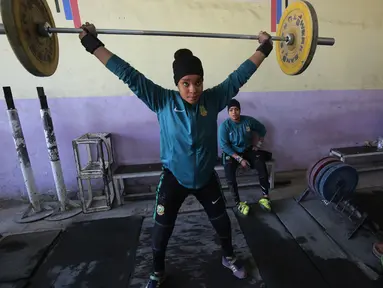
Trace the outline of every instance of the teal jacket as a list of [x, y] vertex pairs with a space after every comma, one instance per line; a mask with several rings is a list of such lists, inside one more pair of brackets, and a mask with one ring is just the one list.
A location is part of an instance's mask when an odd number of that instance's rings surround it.
[[107, 63], [106, 67], [128, 85], [132, 92], [148, 106], [152, 111], [156, 113], [160, 128], [160, 155], [163, 166], [171, 171], [181, 185], [190, 189], [199, 189], [206, 185], [213, 175], [218, 155], [217, 142], [217, 117], [219, 112], [224, 109], [231, 98], [235, 97], [240, 89], [255, 72], [257, 68], [252, 61], [246, 60], [236, 71], [232, 72], [224, 82], [203, 92], [198, 103], [194, 105], [190, 105], [181, 98], [178, 91], [163, 88], [154, 83], [115, 54]]
[[256, 132], [260, 137], [264, 137], [266, 134], [266, 129], [264, 125], [252, 117], [241, 114], [239, 123], [233, 121], [229, 118], [222, 123], [219, 128], [219, 140], [220, 146], [223, 152], [231, 156], [235, 153], [243, 153], [245, 149], [253, 144], [253, 132]]

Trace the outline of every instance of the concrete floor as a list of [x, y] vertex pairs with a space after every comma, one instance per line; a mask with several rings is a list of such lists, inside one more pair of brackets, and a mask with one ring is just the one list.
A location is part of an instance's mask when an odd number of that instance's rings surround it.
[[[154, 200], [127, 202], [122, 206], [116, 207], [108, 211], [86, 214], [82, 213], [69, 219], [61, 221], [51, 221], [43, 220], [31, 223], [23, 224], [16, 223], [14, 219], [18, 214], [22, 214], [29, 205], [16, 200], [0, 200], [0, 233], [4, 236], [11, 234], [54, 229], [60, 228], [64, 228], [73, 222], [106, 218], [121, 217], [135, 215], [151, 216], [153, 212]], [[303, 192], [306, 187], [305, 172], [295, 172], [293, 173], [287, 173], [279, 174], [275, 177], [291, 180], [291, 184], [283, 187], [277, 187], [269, 193], [272, 200], [292, 197], [298, 195]], [[369, 187], [374, 187], [383, 186], [383, 177], [381, 177], [382, 172], [367, 172], [360, 174], [360, 179], [358, 188], [358, 192], [369, 191]], [[250, 189], [241, 189], [240, 194], [243, 201], [254, 202], [261, 196], [260, 188], [254, 188]], [[180, 212], [202, 210], [202, 206], [190, 195], [186, 200], [182, 207]], [[233, 204], [230, 195], [227, 191], [225, 194], [229, 205]]]

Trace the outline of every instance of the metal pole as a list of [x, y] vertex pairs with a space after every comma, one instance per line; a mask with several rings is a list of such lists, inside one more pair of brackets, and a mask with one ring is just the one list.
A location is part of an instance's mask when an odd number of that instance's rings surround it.
[[15, 107], [12, 94], [10, 87], [3, 87], [4, 95], [6, 102], [8, 110], [7, 111], [9, 122], [15, 146], [26, 188], [29, 200], [33, 208], [36, 212], [40, 212], [41, 208], [40, 203], [38, 199], [37, 186], [36, 188], [35, 180], [29, 157], [23, 132], [17, 110]]
[[[59, 208], [57, 212], [53, 215], [47, 218], [46, 220], [52, 220], [54, 221], [66, 219], [74, 216], [82, 212], [78, 205], [74, 205], [68, 201], [67, 197], [67, 193], [62, 170], [60, 158], [55, 135], [53, 123], [50, 111], [45, 93], [43, 87], [37, 87], [37, 91], [40, 102], [41, 107], [40, 114], [43, 124], [44, 131], [46, 143], [54, 180], [56, 189], [56, 193], [59, 201]], [[79, 208], [73, 210], [72, 208]]]
[[57, 192], [58, 199], [60, 203], [60, 210], [63, 211], [65, 210], [65, 199], [66, 189], [61, 168], [59, 154], [56, 141], [53, 124], [51, 116], [46, 97], [44, 91], [42, 87], [37, 87], [38, 95], [41, 105], [40, 114], [43, 124], [44, 131], [46, 143], [48, 149], [48, 153]]
[[[232, 39], [258, 40], [260, 38], [256, 35], [234, 34], [213, 33], [191, 32], [179, 32], [147, 30], [138, 30], [116, 29], [97, 29], [97, 34], [122, 35], [130, 35], [153, 36], [159, 36], [182, 37], [211, 38]], [[48, 34], [51, 33], [74, 34], [81, 33], [83, 30], [80, 28], [67, 28], [47, 27], [43, 29], [45, 29]], [[335, 44], [335, 39], [328, 37], [318, 37], [317, 41], [317, 45], [332, 46]], [[289, 41], [288, 37], [272, 36], [272, 40], [277, 41]], [[0, 26], [0, 34], [6, 34], [4, 27], [1, 23]]]
[[25, 223], [32, 222], [43, 219], [52, 214], [53, 210], [46, 211], [45, 209], [41, 207], [37, 191], [34, 175], [26, 145], [26, 143], [17, 110], [14, 104], [11, 88], [9, 87], [3, 87], [4, 96], [6, 101], [8, 118], [15, 146], [26, 188], [30, 204], [30, 206], [20, 217], [16, 222]]
[[333, 46], [335, 44], [335, 40], [334, 38], [326, 37], [318, 37], [317, 41], [317, 45], [326, 46]]

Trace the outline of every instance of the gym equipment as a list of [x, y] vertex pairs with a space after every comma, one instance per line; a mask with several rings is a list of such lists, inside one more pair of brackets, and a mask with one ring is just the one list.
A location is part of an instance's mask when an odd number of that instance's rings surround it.
[[359, 177], [358, 173], [355, 168], [349, 165], [342, 163], [333, 163], [326, 171], [320, 179], [318, 184], [318, 192], [324, 199], [328, 201], [335, 202], [349, 200], [354, 192], [358, 183]]
[[328, 156], [316, 161], [308, 170], [306, 175], [308, 186], [296, 200], [299, 204], [302, 201], [312, 192], [321, 199], [326, 206], [330, 205], [337, 211], [347, 215], [349, 219], [353, 222], [355, 221], [355, 228], [348, 234], [348, 239], [350, 239], [366, 221], [368, 217], [366, 213], [362, 213], [353, 205], [350, 202], [357, 186], [358, 185], [359, 177], [357, 170], [350, 165], [344, 163], [337, 158], [332, 156]]
[[280, 20], [281, 24], [278, 25], [278, 34], [283, 37], [293, 35], [294, 41], [294, 45], [289, 45], [289, 41], [281, 41], [276, 47], [277, 60], [280, 67], [283, 72], [288, 75], [298, 75], [305, 71], [310, 64], [315, 53], [318, 44], [318, 31], [319, 31], [317, 15], [312, 5], [306, 1], [294, 2], [286, 8]]
[[8, 118], [16, 150], [20, 165], [20, 167], [24, 180], [30, 204], [24, 213], [15, 218], [16, 223], [29, 223], [41, 220], [53, 214], [53, 209], [49, 206], [41, 204], [38, 198], [38, 194], [32, 167], [30, 161], [22, 128], [17, 109], [15, 107], [12, 92], [10, 87], [3, 87], [4, 96], [6, 101]]
[[348, 147], [330, 148], [330, 156], [335, 157], [347, 164], [351, 165], [356, 168], [359, 172], [363, 172], [381, 170], [383, 167], [383, 150], [379, 150], [377, 147], [377, 140], [376, 145], [370, 146], [354, 146]]
[[[123, 204], [119, 193], [116, 191], [113, 179], [114, 163], [115, 163], [111, 135], [110, 133], [87, 133], [72, 141], [72, 144], [76, 166], [80, 200], [82, 203], [82, 209], [84, 213], [96, 212], [110, 210], [112, 206], [115, 198], [118, 205]], [[84, 157], [80, 157], [80, 146], [84, 147], [85, 146], [88, 157], [88, 161], [83, 164], [81, 160], [84, 160]], [[93, 183], [98, 180], [102, 180], [103, 183], [97, 186]], [[88, 189], [84, 189], [83, 181], [87, 182]]]
[[82, 211], [80, 205], [72, 201], [67, 198], [67, 192], [64, 180], [58, 148], [55, 135], [54, 130], [53, 122], [45, 93], [43, 87], [37, 87], [37, 91], [41, 106], [40, 113], [43, 125], [46, 143], [48, 151], [49, 159], [51, 164], [52, 172], [55, 184], [57, 197], [59, 204], [54, 213], [50, 216], [45, 219], [51, 221], [58, 221], [70, 218], [81, 213]]
[[[47, 77], [53, 75], [58, 67], [59, 55], [58, 33], [80, 33], [83, 29], [75, 28], [55, 28], [55, 22], [46, 0], [1, 0], [1, 12], [3, 23], [0, 27], [0, 34], [6, 34], [10, 44], [16, 56], [25, 69], [33, 75], [40, 77]], [[288, 75], [297, 75], [303, 73], [312, 61], [317, 45], [334, 46], [335, 38], [318, 37], [318, 22], [316, 13], [312, 5], [308, 1], [292, 2], [283, 13], [277, 36], [272, 36], [272, 40], [281, 42], [276, 47], [277, 60], [282, 71]], [[109, 29], [98, 29], [97, 34], [126, 35], [161, 36], [212, 38], [258, 40], [258, 36], [250, 35], [188, 32], [153, 31]]]
[[315, 192], [317, 192], [315, 188], [315, 183], [318, 173], [327, 165], [336, 161], [340, 163], [339, 159], [338, 159], [334, 157], [326, 157], [324, 158], [323, 158], [318, 161], [307, 170], [306, 179], [307, 177], [308, 186]]
[[327, 171], [328, 170], [334, 166], [340, 163], [338, 162], [340, 161], [337, 161], [329, 163], [326, 165], [320, 170], [319, 171], [313, 183], [314, 184], [313, 187], [316, 193], [322, 198], [327, 201], [331, 201], [328, 199], [323, 198], [323, 195], [320, 193], [319, 188], [319, 184], [322, 179], [322, 178]]
[[311, 165], [306, 174], [307, 183], [308, 187], [298, 201], [299, 202], [311, 191], [325, 201], [332, 202], [339, 202], [348, 200], [350, 198], [356, 187], [359, 179], [357, 170], [353, 167], [344, 163], [335, 157], [327, 156], [317, 161], [312, 165]]

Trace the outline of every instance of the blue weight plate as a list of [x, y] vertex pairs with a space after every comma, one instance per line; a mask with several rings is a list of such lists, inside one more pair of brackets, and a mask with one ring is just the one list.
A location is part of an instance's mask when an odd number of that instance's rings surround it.
[[[318, 189], [319, 194], [326, 200], [336, 202], [340, 200], [343, 196], [343, 200], [348, 200], [355, 191], [357, 184], [358, 186], [359, 177], [358, 173], [355, 168], [349, 165], [342, 163], [336, 163], [338, 164], [333, 166], [327, 170], [320, 181]], [[338, 188], [342, 184], [344, 185], [340, 193], [333, 199], [332, 199]]]
[[322, 178], [326, 171], [332, 167], [339, 164], [339, 163], [343, 163], [339, 161], [334, 161], [336, 162], [331, 162], [329, 163], [321, 169], [315, 178], [314, 183], [315, 192], [322, 197], [319, 191], [319, 185]]
[[311, 190], [315, 190], [315, 185], [314, 187], [315, 180], [317, 176], [321, 169], [327, 165], [332, 162], [339, 161], [337, 158], [328, 156], [329, 157], [325, 157], [319, 160], [308, 169], [306, 176], [308, 183], [308, 185]]

